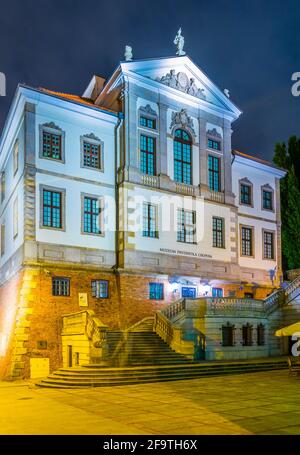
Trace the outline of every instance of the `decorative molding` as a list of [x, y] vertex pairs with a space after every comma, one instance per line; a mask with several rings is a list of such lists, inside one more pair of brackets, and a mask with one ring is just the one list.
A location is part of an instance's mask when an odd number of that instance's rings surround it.
[[[39, 127], [39, 158], [42, 159], [50, 160], [55, 161], [55, 162], [64, 164], [65, 162], [65, 131], [64, 131], [58, 126], [53, 122], [48, 122], [50, 123], [40, 124]], [[51, 158], [53, 157], [47, 157], [43, 155], [43, 132], [46, 132], [53, 133], [61, 136], [61, 159]]]
[[[274, 188], [268, 183], [267, 183], [261, 186], [261, 210], [275, 213], [274, 195]], [[271, 208], [268, 208], [264, 207], [264, 203], [263, 194], [264, 191], [270, 192], [272, 194], [271, 199]]]
[[263, 189], [264, 189], [274, 192], [274, 188], [268, 183], [265, 184], [260, 187]]
[[[253, 188], [253, 184], [247, 177], [243, 177], [245, 178], [239, 179], [239, 205], [247, 206], [250, 207], [254, 207], [254, 199]], [[242, 202], [241, 197], [241, 185], [246, 185], [250, 187], [250, 203], [248, 204]]]
[[98, 142], [101, 142], [100, 138], [98, 138], [94, 133], [91, 133], [83, 135], [83, 138], [91, 139]]
[[150, 104], [145, 105], [147, 106], [141, 106], [139, 110], [141, 111], [139, 112], [145, 113], [147, 115], [155, 116], [156, 118], [157, 114], [156, 112], [150, 105]]
[[172, 112], [172, 115], [170, 127], [171, 131], [174, 127], [180, 126], [187, 129], [195, 136], [196, 136], [196, 134], [194, 128], [194, 124], [192, 118], [187, 114], [187, 110], [185, 109], [181, 109], [180, 111], [176, 112]]
[[[39, 184], [39, 228], [45, 230], [62, 231], [66, 232], [66, 190], [65, 188], [57, 187], [50, 186], [42, 184]], [[61, 194], [61, 227], [58, 227], [44, 226], [43, 221], [43, 209], [44, 205], [43, 192], [45, 190], [57, 192]]]
[[247, 184], [253, 186], [252, 182], [246, 177], [245, 177], [241, 179], [239, 179], [239, 182], [243, 184]]
[[[104, 213], [105, 201], [103, 196], [101, 195], [90, 194], [90, 193], [81, 192], [81, 196], [80, 194], [81, 200], [81, 235], [85, 235], [97, 237], [105, 237], [105, 232]], [[84, 201], [85, 197], [91, 198], [93, 199], [97, 199], [99, 207], [98, 222], [99, 233], [89, 232], [85, 232], [84, 229]]]
[[[100, 172], [104, 172], [104, 142], [93, 133], [91, 133], [80, 136], [80, 167], [82, 168], [89, 169], [92, 171]], [[99, 163], [99, 167], [95, 167], [87, 166], [84, 165], [84, 142], [85, 140], [90, 143], [99, 146], [100, 150]]]
[[207, 135], [217, 138], [221, 140], [222, 140], [222, 135], [218, 132], [216, 128], [211, 128], [213, 129], [207, 130]]
[[156, 78], [156, 81], [168, 86], [179, 90], [186, 93], [203, 100], [206, 100], [206, 96], [203, 89], [197, 87], [195, 83], [195, 78], [189, 78], [185, 72], [179, 72], [176, 74], [174, 69], [171, 69], [169, 73], [161, 77]]
[[48, 122], [50, 123], [46, 123], [41, 126], [44, 127], [45, 127], [53, 129], [60, 131], [62, 131], [62, 129], [53, 122]]

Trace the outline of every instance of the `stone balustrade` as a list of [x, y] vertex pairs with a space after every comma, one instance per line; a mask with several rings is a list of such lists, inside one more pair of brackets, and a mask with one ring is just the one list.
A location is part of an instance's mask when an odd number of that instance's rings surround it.
[[190, 196], [194, 196], [195, 194], [195, 189], [193, 185], [190, 185], [182, 183], [176, 182], [176, 193], [178, 193]]
[[300, 275], [298, 275], [284, 290], [285, 295], [288, 296], [293, 293], [296, 289], [300, 287]]
[[157, 188], [159, 187], [159, 177], [151, 175], [142, 175], [142, 184], [152, 187]]
[[194, 359], [195, 352], [195, 348], [194, 341], [186, 340], [183, 339], [183, 333], [180, 327], [176, 327], [161, 311], [157, 311], [155, 315], [154, 326], [154, 330], [175, 352], [183, 354], [190, 359]]
[[210, 191], [209, 194], [210, 201], [211, 200], [215, 202], [224, 203], [225, 199], [224, 199], [225, 197], [223, 192]]
[[186, 303], [185, 299], [181, 299], [171, 304], [166, 308], [163, 311], [162, 309], [162, 314], [168, 318], [168, 319], [172, 319], [182, 312], [186, 309]]
[[206, 314], [229, 313], [245, 312], [248, 311], [252, 313], [264, 313], [265, 311], [264, 304], [262, 300], [249, 299], [241, 298], [232, 298], [206, 298]]

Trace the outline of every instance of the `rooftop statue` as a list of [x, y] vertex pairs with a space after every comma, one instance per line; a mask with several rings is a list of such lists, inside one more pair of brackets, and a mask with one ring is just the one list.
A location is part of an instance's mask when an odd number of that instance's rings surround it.
[[230, 94], [229, 90], [225, 88], [224, 90], [224, 94], [229, 98], [230, 98]]
[[133, 58], [132, 47], [128, 45], [126, 45], [125, 48], [125, 54], [124, 52], [125, 61], [132, 61]]
[[175, 44], [177, 48], [177, 52], [175, 53], [179, 56], [182, 56], [186, 54], [186, 53], [187, 52], [183, 51], [184, 43], [184, 38], [181, 34], [181, 28], [179, 28], [179, 29], [176, 36], [175, 35], [174, 44]]

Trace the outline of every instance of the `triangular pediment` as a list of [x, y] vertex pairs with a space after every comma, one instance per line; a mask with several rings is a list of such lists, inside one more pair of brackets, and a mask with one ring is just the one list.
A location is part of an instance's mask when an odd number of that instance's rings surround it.
[[153, 82], [169, 89], [174, 90], [174, 94], [182, 93], [190, 96], [196, 101], [200, 101], [206, 104], [214, 106], [231, 113], [233, 117], [237, 118], [242, 113], [239, 109], [221, 89], [209, 79], [205, 73], [187, 56], [177, 57], [143, 60], [120, 63], [123, 72], [139, 75]]

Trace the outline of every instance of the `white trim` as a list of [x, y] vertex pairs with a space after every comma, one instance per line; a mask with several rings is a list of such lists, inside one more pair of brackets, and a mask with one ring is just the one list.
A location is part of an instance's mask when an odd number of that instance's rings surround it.
[[255, 160], [255, 158], [242, 157], [238, 155], [234, 154], [233, 150], [234, 159], [233, 163], [233, 167], [235, 163], [240, 164], [246, 165], [246, 166], [261, 170], [263, 170], [276, 176], [277, 177], [281, 178], [285, 176], [287, 172], [287, 171], [274, 167], [271, 163], [269, 164], [260, 162]]

